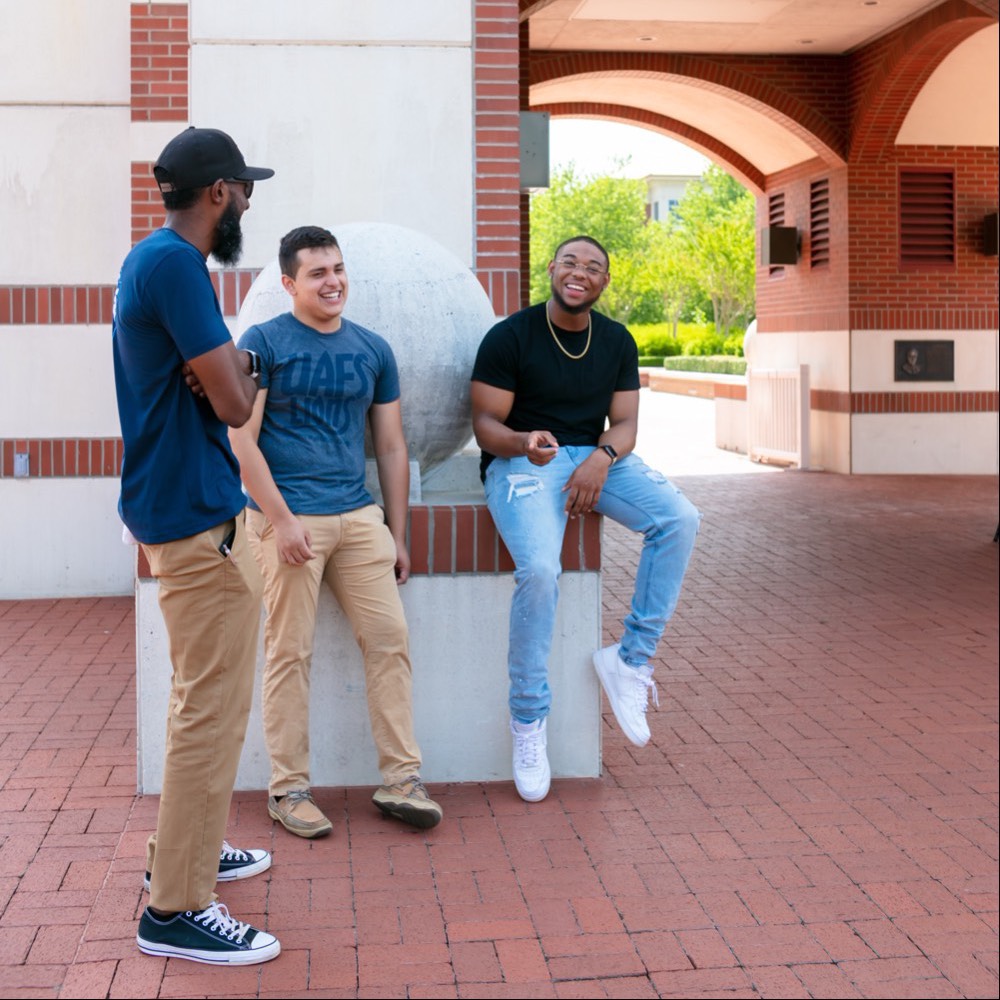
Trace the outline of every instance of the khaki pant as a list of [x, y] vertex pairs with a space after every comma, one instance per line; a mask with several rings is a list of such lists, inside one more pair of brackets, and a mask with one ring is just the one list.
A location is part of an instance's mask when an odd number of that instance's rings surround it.
[[394, 572], [396, 548], [379, 507], [372, 505], [340, 515], [299, 515], [310, 534], [314, 559], [298, 567], [280, 561], [271, 524], [261, 512], [248, 511], [248, 537], [264, 578], [266, 664], [262, 692], [263, 727], [271, 762], [270, 795], [278, 795], [309, 787], [309, 704], [310, 674], [319, 588], [325, 580], [348, 618], [363, 655], [369, 715], [383, 783], [395, 783], [420, 772], [420, 754], [413, 734], [411, 669], [407, 629]]
[[[164, 544], [143, 545], [153, 575], [159, 580], [159, 602], [168, 633], [173, 672], [168, 711], [163, 782], [156, 829], [147, 847], [147, 869], [152, 873], [150, 905], [164, 911], [202, 910], [212, 902], [231, 798], [252, 699], [260, 616], [261, 580], [247, 541], [242, 511], [235, 519], [197, 535]], [[235, 529], [229, 558], [220, 551], [221, 542]]]

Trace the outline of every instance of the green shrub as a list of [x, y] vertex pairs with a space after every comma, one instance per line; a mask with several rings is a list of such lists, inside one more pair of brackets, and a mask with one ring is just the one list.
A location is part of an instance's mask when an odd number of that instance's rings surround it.
[[675, 339], [672, 334], [673, 327], [671, 323], [662, 322], [653, 324], [630, 324], [629, 328], [637, 345], [639, 356], [648, 357], [661, 357], [675, 356], [683, 353], [683, 342], [686, 337], [697, 336], [712, 329], [710, 325], [687, 323], [678, 323], [678, 335]]
[[738, 357], [743, 357], [743, 349], [744, 331], [730, 332], [723, 342], [722, 349], [722, 354]]
[[705, 356], [718, 355], [723, 353], [723, 338], [712, 330], [707, 330], [682, 338], [682, 355]]
[[743, 375], [746, 371], [746, 359], [729, 356], [678, 356], [664, 359], [663, 367], [670, 370], [700, 372], [715, 374]]

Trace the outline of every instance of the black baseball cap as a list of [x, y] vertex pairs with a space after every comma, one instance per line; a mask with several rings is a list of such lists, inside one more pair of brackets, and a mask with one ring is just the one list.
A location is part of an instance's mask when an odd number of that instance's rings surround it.
[[222, 130], [190, 127], [171, 140], [163, 150], [154, 166], [154, 175], [161, 192], [183, 191], [207, 186], [220, 179], [253, 181], [271, 178], [275, 172], [269, 168], [247, 166], [243, 156], [233, 139]]

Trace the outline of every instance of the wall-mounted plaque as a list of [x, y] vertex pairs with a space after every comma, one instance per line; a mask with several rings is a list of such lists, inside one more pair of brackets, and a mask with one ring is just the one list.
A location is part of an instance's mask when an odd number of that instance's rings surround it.
[[950, 340], [933, 341], [929, 340], [896, 340], [895, 345], [895, 382], [922, 381], [954, 381], [954, 341]]

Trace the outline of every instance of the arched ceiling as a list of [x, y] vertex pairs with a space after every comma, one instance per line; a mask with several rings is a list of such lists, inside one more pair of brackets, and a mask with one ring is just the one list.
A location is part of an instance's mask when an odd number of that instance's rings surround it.
[[[939, 7], [974, 15], [997, 17], [995, 0], [757, 0], [521, 0], [522, 20], [527, 20], [530, 51], [543, 57], [574, 53], [683, 53], [705, 55], [846, 55]], [[623, 71], [619, 73], [571, 73], [532, 84], [529, 99], [532, 108], [602, 106], [634, 108], [637, 125], [654, 118], [679, 122], [688, 130], [716, 138], [764, 176], [813, 159], [818, 150], [768, 109], [756, 110], [744, 98], [674, 76], [659, 80], [652, 74]], [[895, 141], [899, 143], [942, 145], [998, 145], [997, 79], [1000, 35], [995, 24], [962, 41], [942, 63], [916, 97]]]
[[679, 82], [648, 80], [638, 81], [630, 77], [592, 79], [584, 77], [559, 80], [533, 87], [530, 96], [531, 106], [536, 106], [593, 101], [636, 107], [637, 89], [641, 90], [639, 107], [696, 127], [702, 132], [724, 139], [727, 144], [765, 175], [814, 157], [816, 152], [790, 131], [763, 114], [722, 95]]
[[[521, 0], [522, 19], [528, 20], [532, 51], [610, 51], [748, 54], [842, 55], [862, 47], [948, 0], [534, 0]], [[983, 14], [997, 17], [996, 0], [970, 3]]]
[[994, 25], [977, 33], [958, 46], [940, 64], [915, 99], [896, 137], [898, 145], [946, 145], [997, 146], [1000, 142], [1000, 57], [1000, 26]]

